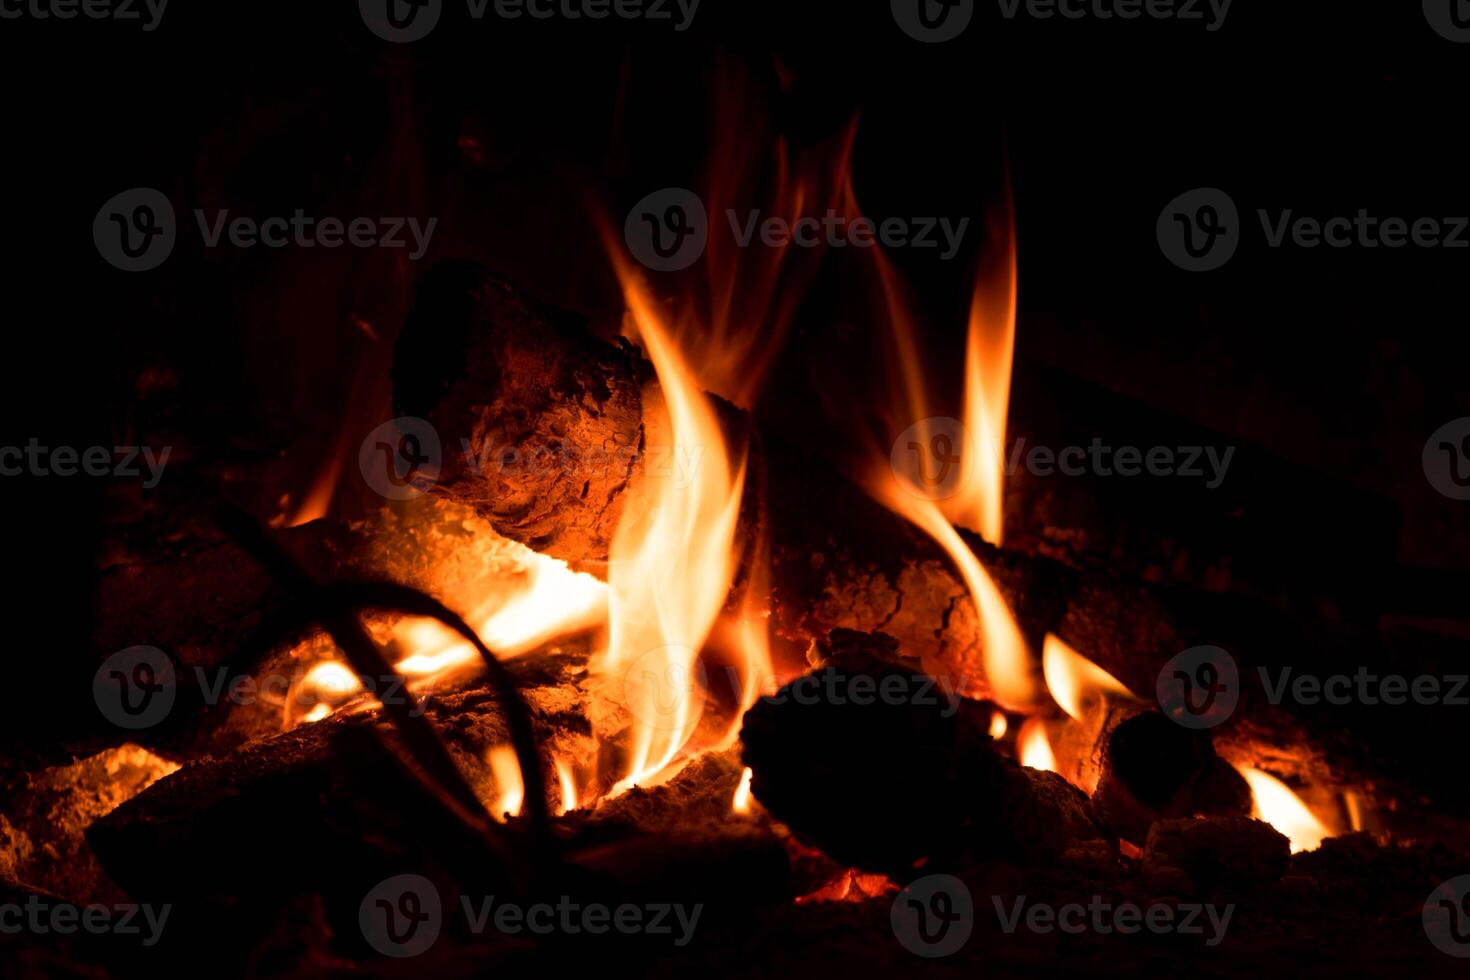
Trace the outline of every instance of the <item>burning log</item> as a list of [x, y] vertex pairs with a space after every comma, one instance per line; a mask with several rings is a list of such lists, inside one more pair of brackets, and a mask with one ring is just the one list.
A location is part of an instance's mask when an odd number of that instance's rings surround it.
[[1136, 844], [1149, 838], [1150, 827], [1162, 819], [1202, 816], [1247, 816], [1251, 808], [1251, 790], [1241, 775], [1217, 755], [1208, 731], [1180, 727], [1158, 711], [1146, 711], [1119, 723], [1106, 739], [1102, 775], [1091, 804], [1101, 824], [1116, 836]]
[[1244, 816], [1201, 819], [1173, 819], [1157, 821], [1149, 831], [1143, 855], [1143, 871], [1146, 878], [1157, 887], [1187, 893], [1201, 887], [1260, 885], [1275, 881], [1285, 873], [1291, 858], [1288, 839], [1268, 824]]
[[953, 867], [978, 857], [1001, 855], [1028, 861], [1054, 860], [1074, 841], [1099, 837], [1086, 808], [1086, 796], [1055, 774], [1022, 768], [997, 753], [988, 732], [989, 710], [938, 687], [934, 678], [893, 666], [897, 644], [889, 637], [836, 630], [816, 658], [827, 665], [801, 677], [747, 711], [741, 736], [744, 762], [753, 769], [752, 791], [757, 801], [799, 836], [843, 863], [903, 879], [917, 868]]

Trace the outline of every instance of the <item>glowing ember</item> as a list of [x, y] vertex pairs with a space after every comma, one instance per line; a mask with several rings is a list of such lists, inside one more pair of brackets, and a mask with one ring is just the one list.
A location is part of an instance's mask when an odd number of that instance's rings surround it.
[[1315, 816], [1297, 794], [1279, 780], [1264, 772], [1248, 767], [1237, 767], [1250, 786], [1254, 802], [1253, 816], [1270, 824], [1289, 839], [1293, 853], [1317, 848], [1326, 837], [1332, 836], [1332, 831]]
[[1056, 759], [1043, 721], [1038, 718], [1030, 718], [1022, 726], [1017, 736], [1017, 752], [1022, 765], [1035, 769], [1054, 772], [1058, 771]]
[[490, 813], [498, 819], [519, 814], [524, 800], [524, 785], [515, 751], [508, 744], [492, 747], [487, 753], [486, 761], [490, 768], [497, 796]]
[[1090, 717], [1107, 697], [1136, 700], [1128, 688], [1106, 671], [1081, 655], [1058, 637], [1048, 634], [1045, 639], [1043, 650], [1043, 672], [1048, 689], [1056, 702], [1073, 720], [1081, 722]]
[[752, 801], [751, 786], [753, 771], [749, 766], [743, 769], [741, 779], [733, 796], [732, 803], [732, 812], [739, 814], [750, 814]]
[[[651, 411], [645, 416], [651, 457], [639, 493], [627, 502], [612, 543], [609, 567], [609, 647], [593, 670], [619, 680], [632, 720], [628, 772], [614, 791], [666, 778], [702, 715], [704, 695], [698, 676], [698, 658], [725, 601], [734, 573], [734, 539], [744, 479], [744, 459], [732, 460], [713, 407], [682, 358], [661, 315], [630, 267], [615, 259], [629, 310], [629, 325], [643, 343], [661, 384], [649, 389], [647, 405], [656, 404], [660, 390], [666, 414]], [[655, 465], [654, 450], [667, 454], [667, 465]]]

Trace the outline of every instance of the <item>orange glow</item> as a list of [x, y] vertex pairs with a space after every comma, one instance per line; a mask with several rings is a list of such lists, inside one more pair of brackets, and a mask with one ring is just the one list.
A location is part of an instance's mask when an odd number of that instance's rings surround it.
[[1048, 634], [1045, 639], [1043, 650], [1043, 672], [1047, 686], [1054, 700], [1074, 721], [1083, 721], [1109, 697], [1136, 700], [1128, 688], [1106, 671], [1081, 655], [1058, 637]]
[[492, 747], [487, 754], [486, 761], [490, 768], [495, 787], [496, 799], [491, 810], [492, 815], [499, 820], [519, 814], [524, 800], [524, 785], [519, 764], [514, 750], [508, 744]]
[[[522, 655], [558, 637], [597, 627], [606, 620], [608, 587], [591, 575], [572, 571], [566, 563], [513, 544], [518, 560], [513, 576], [494, 580], [490, 595], [468, 618], [486, 645], [501, 659]], [[477, 669], [481, 661], [474, 647], [435, 619], [405, 618], [394, 628], [392, 638], [400, 648], [413, 652], [396, 664], [398, 670], [410, 678], [434, 681], [456, 672]]]
[[992, 738], [998, 740], [1004, 737], [1008, 729], [1008, 720], [1005, 714], [1000, 711], [994, 711], [989, 726], [989, 733]]
[[[632, 717], [628, 773], [613, 792], [665, 778], [698, 724], [705, 703], [698, 658], [725, 602], [735, 570], [735, 534], [744, 480], [744, 457], [732, 459], [713, 406], [685, 363], [662, 314], [626, 262], [614, 258], [629, 311], [627, 326], [644, 345], [660, 383], [647, 391], [645, 424], [650, 447], [664, 449], [670, 465], [658, 465], [651, 452], [639, 493], [628, 500], [612, 541], [609, 566], [609, 644], [605, 655], [594, 663], [594, 672], [620, 680], [622, 696]], [[660, 393], [665, 412], [656, 411]]]
[[553, 761], [557, 775], [560, 791], [560, 805], [555, 814], [559, 816], [576, 809], [578, 805], [578, 794], [576, 781], [571, 768], [564, 760], [558, 758]]
[[1289, 839], [1292, 853], [1318, 848], [1326, 837], [1332, 836], [1332, 831], [1316, 817], [1299, 796], [1281, 781], [1262, 771], [1247, 767], [1237, 767], [1250, 786], [1254, 803], [1253, 816], [1270, 824]]
[[752, 801], [751, 786], [753, 771], [750, 767], [746, 767], [743, 771], [741, 778], [732, 800], [732, 812], [743, 815], [750, 813]]
[[1043, 721], [1038, 718], [1030, 718], [1024, 722], [1017, 736], [1017, 749], [1021, 764], [1035, 769], [1054, 772], [1058, 771], [1056, 759]]

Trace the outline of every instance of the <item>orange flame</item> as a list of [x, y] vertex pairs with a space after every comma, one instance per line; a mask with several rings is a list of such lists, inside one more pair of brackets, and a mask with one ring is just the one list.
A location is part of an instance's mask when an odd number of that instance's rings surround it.
[[490, 813], [498, 819], [519, 814], [524, 800], [524, 785], [520, 768], [514, 749], [507, 745], [491, 747], [485, 759], [491, 770], [497, 797]]
[[1254, 803], [1253, 816], [1270, 824], [1289, 839], [1292, 853], [1318, 848], [1325, 838], [1333, 835], [1331, 830], [1315, 816], [1300, 797], [1281, 781], [1262, 771], [1247, 767], [1237, 767], [1250, 786]]
[[965, 364], [965, 399], [964, 420], [976, 466], [972, 478], [957, 495], [943, 502], [947, 514], [953, 522], [970, 528], [994, 545], [1002, 544], [1005, 440], [1015, 344], [1017, 305], [1017, 270], [1015, 234], [1008, 193], [1003, 221], [991, 223], [990, 244], [998, 256], [998, 272], [990, 280], [978, 273], [969, 315]]
[[646, 406], [655, 403], [660, 389], [665, 413], [650, 411], [644, 415], [650, 447], [670, 452], [672, 465], [646, 466], [641, 491], [628, 501], [612, 542], [609, 566], [609, 647], [595, 668], [601, 673], [621, 679], [624, 698], [633, 718], [628, 773], [613, 791], [653, 780], [675, 762], [702, 715], [703, 693], [697, 674], [699, 654], [723, 606], [735, 571], [734, 541], [745, 473], [745, 459], [733, 460], [712, 405], [684, 361], [661, 314], [625, 262], [615, 259], [629, 311], [629, 326], [643, 342], [661, 387], [650, 390]]
[[1043, 648], [1043, 673], [1048, 688], [1054, 700], [1075, 721], [1085, 721], [1109, 697], [1136, 700], [1129, 689], [1109, 673], [1080, 654], [1055, 635], [1047, 634]]
[[[1000, 543], [1003, 495], [1004, 439], [1015, 331], [1016, 285], [1015, 240], [1008, 201], [1003, 222], [992, 226], [991, 245], [1001, 256], [1002, 277], [997, 284], [978, 274], [971, 307], [966, 356], [965, 431], [958, 449], [959, 479], [945, 482], [958, 488], [939, 498], [897, 471], [888, 457], [868, 473], [867, 488], [875, 498], [926, 532], [940, 544], [961, 573], [977, 612], [982, 636], [982, 660], [994, 699], [1006, 708], [1021, 710], [1034, 706], [1039, 697], [1025, 641], [997, 585], [955, 527], [956, 523], [973, 527], [994, 543]], [[897, 363], [895, 400], [889, 414], [890, 436], [915, 426], [920, 447], [933, 446], [932, 425], [939, 415], [930, 405], [915, 321], [890, 261], [876, 248], [869, 250], [887, 313], [885, 321]], [[849, 186], [846, 206], [853, 216], [861, 213]]]
[[1004, 737], [1008, 730], [1009, 725], [1007, 717], [1003, 712], [997, 710], [992, 713], [989, 729], [989, 733], [992, 739], [998, 740]]
[[564, 760], [558, 758], [553, 761], [558, 778], [560, 793], [560, 804], [556, 814], [559, 816], [576, 809], [578, 805], [578, 793], [576, 780], [571, 768]]
[[1058, 772], [1057, 761], [1042, 719], [1033, 717], [1026, 720], [1017, 735], [1017, 751], [1022, 765], [1035, 769], [1054, 772]]
[[752, 800], [751, 787], [753, 776], [753, 770], [749, 767], [745, 767], [738, 785], [732, 799], [732, 812], [743, 815], [750, 813]]

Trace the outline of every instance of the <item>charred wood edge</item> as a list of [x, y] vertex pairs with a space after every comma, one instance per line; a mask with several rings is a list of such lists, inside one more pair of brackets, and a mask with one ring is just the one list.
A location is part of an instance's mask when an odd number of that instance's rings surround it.
[[[302, 598], [318, 607], [322, 622], [364, 684], [371, 688], [375, 678], [393, 678], [406, 690], [406, 683], [357, 619], [357, 612], [364, 607], [388, 608], [408, 614], [435, 618], [470, 641], [486, 663], [487, 675], [501, 701], [526, 790], [525, 806], [534, 862], [545, 857], [550, 839], [550, 820], [540, 759], [528, 708], [520, 696], [512, 676], [464, 620], [437, 600], [410, 588], [389, 583], [318, 584], [266, 535], [257, 523], [243, 512], [227, 507], [220, 511], [219, 522], [244, 548]], [[460, 818], [473, 815], [472, 823], [493, 834], [486, 840], [510, 866], [518, 863], [522, 855], [485, 821], [485, 809], [428, 720], [398, 697], [381, 700], [383, 709], [400, 732], [405, 749], [436, 788], [434, 796]]]

